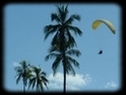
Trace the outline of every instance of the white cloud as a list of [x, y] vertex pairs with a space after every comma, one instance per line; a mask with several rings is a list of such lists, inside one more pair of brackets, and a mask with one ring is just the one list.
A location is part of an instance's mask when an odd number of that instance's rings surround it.
[[109, 82], [107, 82], [105, 86], [105, 88], [116, 88], [117, 87], [117, 83], [116, 83], [113, 81]]
[[[66, 78], [66, 86], [67, 90], [81, 90], [79, 89], [87, 85], [91, 82], [91, 78], [89, 74], [87, 74], [84, 76], [80, 74], [76, 74], [75, 76], [71, 75], [67, 75]], [[50, 82], [49, 84], [49, 88], [57, 90], [62, 90], [63, 88], [63, 73], [59, 72], [54, 76], [52, 75], [54, 74], [50, 74], [48, 77], [48, 78]]]

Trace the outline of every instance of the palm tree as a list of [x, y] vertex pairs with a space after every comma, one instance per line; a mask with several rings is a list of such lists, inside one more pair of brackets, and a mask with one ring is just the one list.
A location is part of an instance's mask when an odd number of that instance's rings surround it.
[[29, 85], [28, 90], [32, 85], [32, 89], [34, 89], [34, 87], [36, 87], [36, 91], [41, 92], [39, 91], [44, 91], [44, 84], [48, 90], [47, 82], [48, 83], [49, 83], [48, 79], [46, 77], [46, 73], [45, 72], [41, 70], [41, 68], [35, 66], [31, 66], [31, 70], [32, 72], [29, 79]]
[[[66, 48], [65, 53], [65, 60], [66, 64], [65, 62], [66, 66], [66, 70], [65, 68], [67, 74], [71, 74], [70, 73], [74, 75], [76, 74], [74, 69], [73, 66], [78, 67], [79, 69], [79, 64], [76, 60], [71, 57], [71, 55], [73, 55], [78, 57], [82, 54], [81, 53], [80, 51], [76, 49], [72, 49]], [[54, 77], [57, 71], [57, 69], [59, 66], [61, 62], [64, 68], [64, 58], [62, 52], [61, 52], [59, 47], [55, 46], [52, 46], [51, 48], [50, 46], [49, 53], [45, 58], [46, 61], [51, 58], [55, 58], [55, 59], [52, 65], [52, 66], [53, 71]]]
[[80, 36], [81, 34], [82, 36], [82, 31], [77, 27], [72, 25], [73, 21], [78, 20], [78, 21], [80, 20], [80, 16], [76, 14], [72, 14], [69, 18], [68, 15], [69, 11], [68, 10], [68, 4], [66, 7], [61, 5], [56, 5], [57, 9], [57, 13], [52, 13], [51, 15], [51, 19], [52, 21], [56, 21], [57, 24], [53, 25], [52, 24], [45, 26], [44, 30], [45, 36], [44, 40], [45, 39], [47, 39], [49, 35], [56, 33], [55, 34], [55, 35], [52, 40], [51, 43], [52, 46], [55, 46], [56, 44], [60, 46], [58, 46], [60, 50], [61, 52], [62, 50], [62, 56], [64, 60], [63, 61], [64, 79], [64, 92], [66, 92], [66, 71], [67, 73], [66, 68], [66, 61], [65, 57], [66, 59], [65, 54], [66, 54], [65, 51], [66, 49], [64, 48], [66, 48], [64, 43], [67, 41], [68, 45], [68, 48], [71, 48], [78, 45], [76, 44], [75, 40], [71, 34], [71, 32], [75, 33], [75, 34]]
[[21, 79], [22, 77], [23, 85], [23, 90], [25, 93], [25, 88], [27, 84], [27, 81], [29, 77], [30, 72], [31, 72], [29, 68], [30, 64], [28, 64], [28, 62], [24, 60], [18, 64], [20, 64], [20, 66], [17, 66], [14, 68], [16, 72], [17, 73], [15, 77], [17, 77], [16, 82], [17, 85]]

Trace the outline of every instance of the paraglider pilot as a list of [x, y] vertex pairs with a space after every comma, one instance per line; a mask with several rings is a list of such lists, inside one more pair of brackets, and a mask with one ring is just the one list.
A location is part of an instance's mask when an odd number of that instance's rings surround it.
[[98, 53], [98, 54], [102, 54], [103, 52], [101, 49]]

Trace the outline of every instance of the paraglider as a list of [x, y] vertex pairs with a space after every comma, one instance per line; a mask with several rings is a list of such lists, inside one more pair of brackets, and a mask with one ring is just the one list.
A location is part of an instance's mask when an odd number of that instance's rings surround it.
[[[92, 24], [92, 28], [95, 30], [103, 23], [104, 24], [110, 29], [113, 34], [115, 34], [115, 29], [113, 25], [109, 20], [103, 19], [99, 19], [95, 20]], [[98, 53], [98, 54], [102, 54], [103, 52], [101, 49]]]
[[103, 19], [98, 19], [96, 20], [92, 23], [92, 27], [95, 31], [103, 22], [106, 26], [107, 24], [107, 26], [111, 31], [114, 35], [115, 33], [115, 29], [113, 25], [109, 20]]

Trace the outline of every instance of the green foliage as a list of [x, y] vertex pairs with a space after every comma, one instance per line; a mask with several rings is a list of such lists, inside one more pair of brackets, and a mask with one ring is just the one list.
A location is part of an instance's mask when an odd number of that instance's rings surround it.
[[49, 53], [45, 58], [46, 61], [50, 59], [54, 58], [54, 63], [53, 61], [52, 66], [53, 74], [55, 75], [57, 71], [58, 66], [59, 68], [60, 63], [62, 63], [64, 72], [64, 93], [66, 90], [66, 74], [70, 74], [70, 73], [74, 75], [76, 74], [73, 67], [74, 66], [79, 68], [79, 63], [74, 59], [70, 56], [74, 55], [78, 57], [81, 55], [80, 51], [75, 49], [70, 49], [73, 48], [75, 46], [77, 46], [77, 44], [74, 38], [71, 34], [71, 32], [75, 34], [80, 36], [82, 35], [82, 31], [77, 27], [72, 25], [75, 20], [76, 20], [80, 21], [80, 16], [76, 14], [72, 14], [69, 18], [68, 15], [69, 11], [68, 10], [68, 5], [66, 6], [59, 4], [61, 5], [56, 5], [57, 11], [57, 13], [52, 13], [51, 16], [51, 20], [56, 22], [58, 24], [53, 25], [51, 24], [44, 27], [45, 38], [43, 39], [45, 40], [51, 35], [55, 33], [55, 34], [51, 42], [51, 46], [48, 51]]
[[48, 89], [47, 83], [48, 84], [49, 83], [48, 79], [46, 77], [46, 73], [43, 71], [42, 71], [40, 67], [38, 67], [31, 65], [26, 61], [25, 60], [21, 62], [20, 61], [19, 66], [17, 66], [14, 68], [16, 72], [17, 73], [15, 77], [17, 77], [16, 82], [17, 85], [21, 79], [22, 79], [24, 87], [24, 91], [25, 89], [25, 88], [28, 84], [28, 88], [29, 90], [31, 86], [32, 88], [32, 89], [36, 87], [36, 91], [44, 91], [44, 86]]

